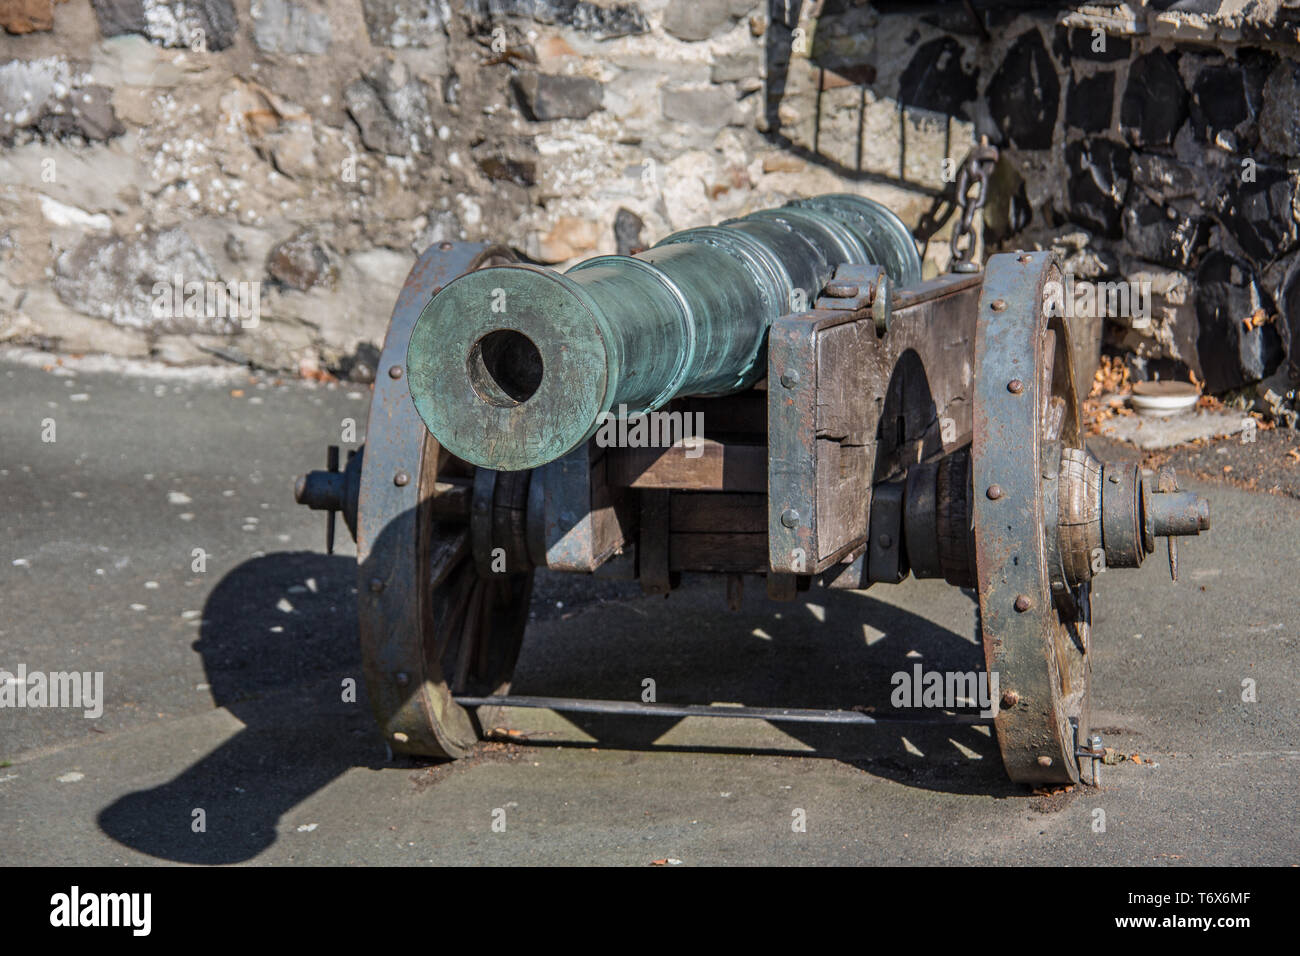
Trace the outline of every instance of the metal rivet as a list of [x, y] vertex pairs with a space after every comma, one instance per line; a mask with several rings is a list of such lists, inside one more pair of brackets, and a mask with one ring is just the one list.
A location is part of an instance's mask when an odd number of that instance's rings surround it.
[[401, 732], [397, 732], [393, 734], [393, 740], [398, 743], [407, 743], [409, 739], [408, 735]]
[[410, 479], [408, 473], [404, 471], [400, 471], [395, 474], [393, 481], [395, 485], [400, 487], [408, 485]]
[[784, 525], [789, 528], [794, 528], [800, 523], [800, 514], [796, 509], [790, 508], [784, 511], [781, 516], [781, 520]]
[[1032, 601], [1027, 595], [1021, 594], [1016, 597], [1014, 604], [1015, 610], [1022, 613], [1032, 608]]
[[1024, 386], [1023, 383], [1020, 379], [1014, 379], [1007, 383], [1007, 390], [1013, 394], [1022, 394]]
[[408, 674], [405, 672], [398, 672], [395, 676], [396, 683], [401, 686], [405, 686], [409, 684], [410, 679]]
[[888, 534], [881, 534], [878, 539], [878, 544], [880, 548], [885, 549], [891, 548], [893, 544], [893, 538]]
[[999, 484], [991, 484], [986, 493], [988, 498], [992, 500], [998, 500], [1003, 496], [1003, 492]]
[[385, 587], [385, 582], [377, 577], [371, 579], [369, 583], [369, 588], [372, 593], [379, 593], [383, 591]]
[[791, 369], [785, 371], [780, 377], [780, 381], [783, 387], [790, 389], [795, 387], [800, 382], [800, 376], [796, 370]]
[[1044, 755], [1037, 758], [1038, 765], [1045, 768], [1052, 766], [1052, 757]]
[[1021, 263], [1027, 263], [1031, 262], [1031, 256], [1027, 254], [1023, 254], [1018, 257], [1018, 261]]
[[992, 311], [1000, 312], [1005, 311], [1007, 307], [1006, 301], [1002, 299], [996, 299], [991, 304]]
[[445, 241], [445, 240], [439, 243], [439, 249], [445, 251], [449, 250], [453, 248], [453, 243], [450, 241]]
[[395, 380], [402, 378], [403, 374], [403, 368], [399, 365], [393, 365], [388, 371], [389, 377]]
[[1014, 707], [1018, 704], [1020, 699], [1018, 693], [1012, 690], [1008, 690], [1002, 695], [1001, 702], [1003, 707], [1008, 708]]

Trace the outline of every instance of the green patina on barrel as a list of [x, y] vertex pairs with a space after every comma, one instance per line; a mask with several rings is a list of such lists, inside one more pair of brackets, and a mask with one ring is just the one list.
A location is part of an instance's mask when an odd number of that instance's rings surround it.
[[488, 268], [459, 277], [432, 298], [415, 324], [406, 359], [414, 406], [433, 435], [452, 454], [478, 466], [505, 471], [530, 469], [558, 459], [595, 434], [604, 412], [637, 414], [659, 408], [676, 396], [725, 394], [750, 387], [763, 374], [766, 331], [775, 317], [809, 308], [840, 263], [880, 264], [897, 284], [910, 285], [920, 280], [920, 262], [910, 233], [892, 212], [875, 202], [851, 195], [829, 195], [796, 202], [709, 227], [683, 231], [634, 256], [602, 256], [581, 263], [563, 274], [532, 266], [512, 265]]

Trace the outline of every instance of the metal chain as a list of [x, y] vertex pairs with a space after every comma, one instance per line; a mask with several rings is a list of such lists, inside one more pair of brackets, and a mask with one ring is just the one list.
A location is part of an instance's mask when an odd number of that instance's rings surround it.
[[[997, 148], [989, 144], [986, 137], [981, 137], [980, 143], [971, 149], [962, 164], [957, 177], [957, 202], [962, 212], [960, 223], [953, 231], [950, 243], [951, 254], [950, 271], [960, 273], [975, 272], [979, 270], [979, 265], [969, 259], [975, 245], [973, 226], [974, 215], [986, 204], [989, 179], [1000, 155]], [[972, 185], [976, 188], [973, 198], [969, 195]]]

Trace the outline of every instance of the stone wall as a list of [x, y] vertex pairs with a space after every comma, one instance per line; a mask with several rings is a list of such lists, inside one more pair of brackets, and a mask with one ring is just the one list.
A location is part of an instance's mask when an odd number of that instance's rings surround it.
[[[1079, 278], [1149, 279], [1157, 304], [1148, 329], [1110, 321], [1108, 339], [1151, 369], [1191, 370], [1221, 392], [1284, 370], [1297, 317], [1298, 10], [1284, 4], [1228, 2], [1196, 14], [1145, 6], [990, 5], [942, 4], [704, 0], [0, 0], [0, 340], [73, 351], [104, 351], [183, 363], [223, 359], [311, 373], [323, 367], [365, 378], [403, 278], [419, 250], [441, 239], [499, 239], [534, 261], [557, 265], [650, 243], [669, 233], [817, 192], [854, 191], [890, 204], [924, 241], [928, 274], [946, 266], [955, 168], [979, 134], [1003, 149], [984, 219], [991, 248], [1056, 246]], [[257, 326], [213, 308], [158, 308], [157, 283], [260, 283]]]

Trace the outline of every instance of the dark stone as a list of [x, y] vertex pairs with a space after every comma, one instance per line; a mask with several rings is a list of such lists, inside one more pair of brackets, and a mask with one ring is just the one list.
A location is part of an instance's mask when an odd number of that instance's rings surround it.
[[1103, 137], [1068, 144], [1065, 153], [1066, 165], [1070, 175], [1067, 187], [1069, 219], [1109, 238], [1120, 238], [1122, 234], [1122, 212], [1131, 181], [1131, 166], [1128, 151], [1124, 146]]
[[1123, 212], [1124, 236], [1133, 251], [1142, 259], [1180, 271], [1189, 269], [1208, 242], [1211, 223], [1208, 218], [1173, 208], [1144, 203], [1139, 205], [1129, 204]]
[[1297, 226], [1292, 205], [1295, 183], [1285, 169], [1260, 165], [1249, 165], [1240, 170], [1231, 178], [1215, 201], [1215, 210], [1224, 226], [1234, 237], [1248, 256], [1260, 264], [1279, 258], [1292, 250], [1297, 244]]
[[1268, 77], [1263, 90], [1263, 101], [1259, 119], [1259, 130], [1260, 142], [1266, 149], [1278, 154], [1292, 157], [1300, 152], [1300, 65], [1290, 60], [1282, 60]]
[[1274, 315], [1274, 305], [1249, 263], [1216, 249], [1206, 254], [1196, 274], [1196, 309], [1198, 324], [1197, 350], [1207, 389], [1210, 393], [1221, 393], [1268, 377], [1277, 370], [1283, 359], [1282, 341], [1273, 321], [1247, 328], [1245, 321], [1261, 308], [1269, 316]]
[[467, 7], [470, 15], [479, 28], [488, 28], [508, 17], [528, 18], [542, 24], [572, 27], [598, 41], [649, 32], [649, 24], [639, 7], [632, 3], [599, 5], [583, 0], [468, 0]]
[[104, 141], [124, 133], [125, 129], [117, 117], [111, 104], [112, 90], [102, 86], [89, 86], [75, 89], [61, 102], [57, 112], [53, 110], [45, 113], [36, 125], [43, 134], [58, 137], [77, 135], [91, 141]]
[[565, 118], [582, 119], [601, 108], [603, 96], [603, 85], [590, 77], [557, 75], [528, 72], [516, 75], [513, 79], [513, 84], [530, 119], [537, 121], [545, 121]]
[[1128, 59], [1131, 54], [1131, 42], [1127, 37], [1110, 35], [1103, 32], [1099, 35], [1093, 29], [1077, 28], [1069, 31], [1069, 49], [1071, 57], [1099, 62], [1114, 62]]
[[472, 148], [471, 153], [480, 170], [491, 180], [512, 183], [526, 188], [537, 183], [537, 153], [531, 139], [512, 138], [481, 142]]
[[1245, 79], [1239, 66], [1234, 64], [1207, 67], [1198, 73], [1193, 84], [1190, 113], [1195, 134], [1202, 141], [1215, 142], [1219, 133], [1225, 131], [1235, 134], [1243, 123], [1254, 118], [1246, 94]]
[[272, 248], [267, 258], [267, 273], [284, 286], [302, 291], [307, 291], [317, 286], [332, 287], [338, 278], [338, 271], [328, 250], [315, 232], [308, 228], [303, 228]]
[[898, 99], [901, 104], [968, 119], [963, 104], [974, 98], [977, 90], [978, 68], [968, 72], [962, 66], [963, 47], [951, 37], [940, 37], [921, 45], [915, 52], [900, 78]]
[[144, 10], [143, 0], [91, 0], [101, 35], [107, 37], [131, 33], [146, 35], [148, 26]]
[[[237, 17], [231, 0], [200, 0], [197, 10], [185, 0], [178, 0], [173, 7], [178, 12], [182, 11], [197, 18], [206, 32], [206, 49], [214, 52], [226, 49], [233, 44], [239, 28]], [[179, 45], [189, 46], [183, 42]]]
[[1279, 318], [1278, 323], [1281, 342], [1287, 358], [1289, 376], [1293, 382], [1300, 383], [1300, 256], [1297, 256], [1291, 263], [1285, 274], [1278, 293]]
[[1060, 87], [1054, 64], [1037, 29], [1032, 27], [1015, 41], [990, 83], [986, 93], [992, 118], [1005, 139], [1014, 146], [1025, 149], [1050, 149], [1057, 115]]
[[635, 252], [645, 248], [642, 238], [642, 233], [644, 226], [642, 219], [630, 210], [620, 207], [616, 214], [613, 228], [618, 255], [631, 255]]
[[1158, 154], [1136, 153], [1131, 156], [1133, 185], [1140, 187], [1154, 203], [1163, 204], [1172, 199], [1191, 197], [1197, 193], [1199, 181], [1196, 170], [1171, 158]]
[[1073, 77], [1067, 95], [1066, 124], [1087, 132], [1104, 132], [1111, 124], [1115, 76], [1109, 72], [1099, 72], [1090, 77]]
[[231, 46], [238, 31], [238, 20], [231, 0], [151, 0], [151, 6], [168, 10], [169, 16], [157, 18], [152, 26], [145, 10], [145, 0], [91, 0], [103, 37], [129, 33], [139, 33], [167, 47], [192, 48], [198, 40], [197, 31], [202, 30], [202, 48], [215, 53]]
[[1193, 81], [1190, 112], [1194, 133], [1198, 140], [1216, 144], [1225, 149], [1243, 151], [1254, 147], [1260, 141], [1265, 85], [1276, 62], [1274, 55], [1258, 51], [1239, 51], [1237, 61], [1212, 64], [1200, 70]]
[[0, 144], [11, 144], [20, 130], [33, 131], [47, 138], [79, 137], [89, 141], [104, 141], [125, 132], [111, 104], [111, 89], [98, 85], [81, 86], [81, 68], [60, 58], [51, 57], [34, 60], [11, 60], [0, 66]]
[[362, 78], [351, 83], [344, 91], [344, 105], [357, 124], [364, 144], [369, 149], [393, 155], [409, 155], [414, 151], [420, 153], [428, 151], [434, 140], [430, 107], [431, 92], [425, 83], [410, 76], [406, 67], [398, 61], [389, 60], [378, 63]]
[[369, 384], [373, 382], [381, 355], [379, 348], [367, 341], [358, 345], [354, 353], [341, 359], [337, 368], [332, 370], [338, 378], [362, 384]]
[[1128, 82], [1121, 101], [1120, 121], [1122, 130], [1131, 143], [1139, 146], [1170, 145], [1188, 116], [1188, 98], [1174, 58], [1162, 51], [1156, 50], [1134, 60], [1130, 68]]

